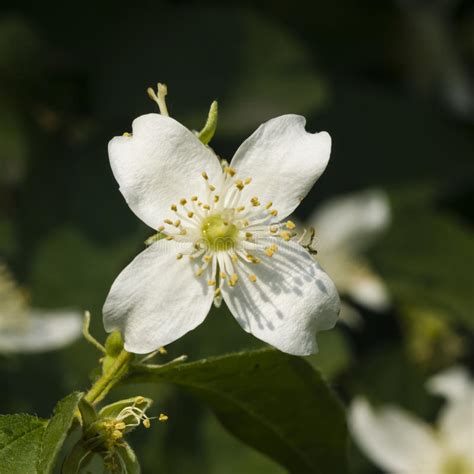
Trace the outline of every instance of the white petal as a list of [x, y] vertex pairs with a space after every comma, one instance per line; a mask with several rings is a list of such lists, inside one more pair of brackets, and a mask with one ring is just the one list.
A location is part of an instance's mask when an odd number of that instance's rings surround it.
[[439, 421], [439, 428], [444, 441], [448, 446], [452, 453], [462, 457], [469, 461], [469, 465], [474, 469], [474, 393], [469, 394], [471, 395], [449, 403], [443, 409], [440, 414]]
[[199, 325], [205, 318], [210, 308], [213, 298], [213, 292], [206, 283], [210, 277], [210, 269], [198, 278], [194, 272], [193, 266], [187, 257], [177, 260], [176, 255], [186, 250], [173, 241], [160, 240], [141, 253], [122, 271], [113, 284], [103, 308], [105, 331], [120, 330], [124, 336], [126, 350], [136, 353], [149, 353], [176, 340]]
[[349, 425], [353, 436], [364, 453], [380, 467], [389, 472], [412, 474], [416, 472], [439, 472], [436, 468], [441, 461], [442, 454], [439, 449], [434, 432], [425, 423], [412, 417], [399, 409], [386, 407], [375, 413], [367, 402], [362, 399], [356, 399], [351, 406], [349, 414]]
[[[284, 352], [297, 355], [308, 355], [317, 351], [315, 332], [332, 328], [336, 323], [339, 310], [339, 298], [334, 285], [328, 276], [305, 250], [294, 242], [280, 242], [278, 251], [270, 258], [263, 255], [261, 264], [250, 264], [238, 267], [239, 281], [233, 289], [224, 284], [223, 296], [230, 310], [244, 330]], [[257, 281], [251, 282], [243, 270], [256, 275]]]
[[387, 228], [390, 222], [390, 207], [387, 195], [383, 191], [375, 190], [367, 190], [331, 200], [319, 207], [308, 220], [308, 225], [316, 229], [318, 251], [322, 253], [342, 250], [347, 253], [358, 253], [365, 250], [382, 231]]
[[25, 320], [26, 324], [10, 330], [3, 330], [0, 334], [0, 353], [27, 353], [40, 352], [58, 349], [70, 344], [81, 335], [82, 327], [82, 317], [80, 313], [72, 311], [58, 310], [53, 311], [43, 310], [32, 310]]
[[382, 311], [388, 308], [391, 300], [388, 289], [384, 283], [374, 272], [370, 266], [362, 257], [346, 252], [342, 248], [338, 251], [319, 251], [319, 245], [315, 244], [318, 251], [316, 258], [330, 275], [333, 279], [340, 293], [344, 295], [349, 296], [355, 301], [360, 304], [375, 311]]
[[448, 401], [453, 402], [464, 398], [474, 391], [474, 385], [468, 371], [462, 367], [456, 366], [444, 371], [441, 373], [432, 377], [428, 380], [427, 387], [431, 393], [445, 397]]
[[362, 275], [360, 275], [352, 280], [351, 284], [347, 289], [348, 295], [352, 297], [354, 301], [366, 307], [375, 311], [382, 311], [387, 309], [390, 303], [390, 298], [388, 290], [385, 284], [379, 277], [372, 273], [366, 272]]
[[331, 147], [331, 139], [328, 133], [324, 132], [312, 134], [305, 131], [306, 118], [296, 115], [285, 115], [273, 119], [261, 125], [239, 148], [234, 156], [231, 164], [237, 171], [237, 176], [243, 179], [252, 177], [252, 183], [242, 191], [242, 202], [248, 202], [253, 196], [257, 196], [262, 203], [273, 202], [273, 206], [279, 211], [278, 217], [283, 218], [289, 215], [299, 204], [325, 169], [329, 159]]
[[203, 195], [205, 185], [201, 174], [204, 170], [208, 175], [212, 184], [220, 183], [222, 172], [219, 161], [211, 150], [202, 144], [194, 134], [172, 118], [156, 114], [142, 115], [133, 121], [133, 137], [122, 136], [113, 138], [109, 143], [109, 157], [113, 173], [128, 204], [138, 217], [155, 230], [169, 214], [170, 205], [177, 202], [180, 198]]
[[339, 317], [339, 321], [345, 324], [350, 328], [354, 330], [361, 330], [364, 325], [364, 320], [360, 313], [357, 309], [350, 305], [342, 301], [341, 304], [341, 308]]
[[474, 385], [472, 380], [468, 371], [462, 367], [457, 366], [449, 369], [429, 379], [427, 387], [432, 393], [445, 397], [447, 401], [440, 414], [439, 419], [439, 427], [445, 441], [453, 452], [468, 459], [471, 465], [474, 469]]

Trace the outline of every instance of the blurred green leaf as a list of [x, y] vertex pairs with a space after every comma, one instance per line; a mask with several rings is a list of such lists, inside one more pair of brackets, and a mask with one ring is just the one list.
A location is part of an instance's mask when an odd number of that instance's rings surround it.
[[125, 382], [131, 383], [142, 382], [170, 382], [186, 388], [208, 403], [224, 426], [239, 439], [271, 457], [294, 473], [346, 473], [346, 446], [347, 434], [343, 409], [316, 371], [303, 359], [285, 354], [272, 349], [238, 353], [170, 367], [150, 366], [137, 366]]
[[42, 442], [42, 447], [37, 464], [38, 473], [47, 474], [52, 472], [55, 462], [70, 429], [73, 423], [75, 413], [78, 406], [79, 402], [83, 395], [81, 392], [74, 392], [66, 397], [57, 404], [55, 408], [53, 417], [49, 421], [45, 430]]
[[46, 425], [46, 421], [33, 416], [22, 414], [17, 414], [13, 415], [0, 415], [0, 473], [5, 474], [22, 474], [29, 473], [34, 474], [42, 472], [35, 468], [38, 457], [40, 453], [42, 440]]
[[380, 272], [388, 284], [390, 290], [398, 302], [406, 305], [421, 306], [447, 316], [454, 322], [461, 323], [474, 329], [474, 293], [472, 289], [472, 264], [474, 260], [474, 241], [471, 230], [459, 220], [447, 213], [437, 213], [429, 208], [418, 207], [411, 202], [394, 208], [391, 229], [373, 250], [373, 257]]
[[319, 351], [315, 354], [307, 357], [306, 359], [313, 367], [321, 372], [326, 379], [331, 379], [335, 377], [348, 367], [352, 359], [350, 349], [341, 331], [337, 327], [332, 330], [322, 332], [318, 335], [317, 339]]
[[13, 103], [10, 99], [0, 95], [0, 166], [2, 170], [0, 177], [0, 185], [9, 185], [16, 184], [23, 179], [27, 170], [27, 162], [29, 154], [28, 135], [24, 120], [19, 109], [18, 104]]

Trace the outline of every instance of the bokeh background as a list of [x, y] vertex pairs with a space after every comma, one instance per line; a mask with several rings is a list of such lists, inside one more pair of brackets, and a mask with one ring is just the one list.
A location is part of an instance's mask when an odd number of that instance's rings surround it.
[[[143, 247], [143, 241], [153, 233], [128, 210], [110, 170], [107, 155], [107, 140], [130, 130], [133, 117], [157, 110], [145, 90], [159, 81], [168, 83], [170, 114], [191, 129], [201, 129], [211, 100], [218, 99], [220, 108], [218, 128], [212, 147], [228, 160], [239, 145], [261, 122], [283, 113], [305, 114], [310, 131], [328, 130], [334, 139], [329, 167], [298, 211], [302, 221], [324, 200], [371, 187], [388, 192], [392, 211], [391, 225], [368, 251], [367, 257], [389, 288], [393, 304], [385, 311], [373, 311], [355, 304], [364, 319], [361, 328], [342, 324], [319, 337], [320, 354], [310, 358], [346, 404], [356, 394], [364, 394], [376, 403], [394, 403], [432, 421], [441, 402], [427, 395], [423, 385], [428, 376], [455, 363], [473, 366], [472, 347], [474, 325], [472, 275], [474, 260], [473, 226], [474, 136], [474, 7], [464, 0], [296, 2], [167, 2], [157, 0], [119, 5], [96, 2], [50, 4], [46, 2], [2, 7], [0, 18], [0, 256], [29, 293], [32, 306], [44, 308], [66, 307], [92, 311], [93, 333], [102, 340], [101, 308], [109, 287], [119, 272]], [[237, 442], [220, 427], [208, 410], [191, 397], [171, 387], [134, 387], [132, 395], [149, 394], [156, 400], [156, 410], [169, 414], [169, 422], [134, 432], [132, 441], [147, 473], [279, 473], [284, 471], [270, 460]], [[86, 388], [99, 355], [81, 339], [68, 348], [40, 355], [0, 355], [0, 412], [5, 413], [25, 411], [48, 417], [56, 401], [74, 389]], [[213, 311], [203, 325], [169, 347], [162, 360], [185, 353], [192, 359], [261, 345], [241, 330], [225, 308]], [[377, 470], [352, 445], [351, 462], [355, 473], [373, 473]], [[119, 388], [117, 396], [131, 391]]]

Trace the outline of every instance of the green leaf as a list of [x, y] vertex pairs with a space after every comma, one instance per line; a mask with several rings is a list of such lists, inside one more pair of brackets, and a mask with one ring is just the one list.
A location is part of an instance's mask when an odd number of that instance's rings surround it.
[[35, 474], [39, 472], [35, 468], [38, 457], [40, 453], [42, 440], [46, 425], [46, 421], [30, 415], [22, 414], [16, 414], [12, 415], [0, 415], [0, 472], [7, 474], [23, 474], [28, 473]]
[[469, 229], [459, 220], [447, 213], [436, 213], [428, 207], [418, 207], [412, 201], [395, 207], [391, 229], [372, 251], [375, 263], [397, 301], [403, 305], [418, 306], [422, 305], [427, 310], [431, 309], [457, 322], [474, 329], [474, 293], [472, 289], [472, 263], [474, 259], [474, 241]]
[[53, 417], [49, 421], [46, 428], [43, 439], [41, 452], [37, 464], [38, 472], [44, 474], [52, 472], [56, 459], [61, 449], [69, 431], [73, 423], [74, 418], [79, 402], [83, 395], [81, 392], [74, 392], [58, 402], [55, 408]]
[[238, 353], [170, 367], [162, 366], [136, 366], [125, 381], [129, 383], [146, 382], [170, 382], [188, 389], [208, 403], [224, 426], [240, 440], [268, 455], [294, 473], [346, 473], [346, 447], [347, 433], [343, 409], [320, 376], [305, 360], [270, 349], [255, 351]]

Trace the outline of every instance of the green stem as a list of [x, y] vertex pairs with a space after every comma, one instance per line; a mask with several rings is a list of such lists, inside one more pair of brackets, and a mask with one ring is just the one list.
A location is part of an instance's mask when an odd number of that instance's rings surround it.
[[122, 350], [108, 370], [95, 382], [85, 396], [84, 399], [94, 405], [103, 399], [116, 383], [127, 374], [130, 363], [135, 355], [124, 350]]

